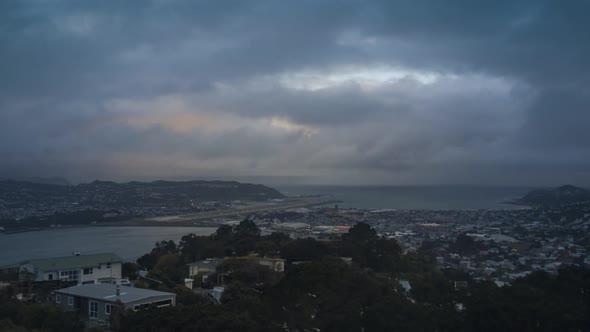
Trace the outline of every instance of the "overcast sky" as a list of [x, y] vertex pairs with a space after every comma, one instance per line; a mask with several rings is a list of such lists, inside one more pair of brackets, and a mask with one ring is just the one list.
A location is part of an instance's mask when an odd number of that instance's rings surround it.
[[188, 1], [102, 1], [2, 0], [0, 4], [0, 177], [62, 176], [75, 181], [88, 181], [96, 178], [117, 180], [238, 176], [284, 176], [307, 177], [318, 183], [355, 184], [470, 184], [517, 185], [590, 184], [590, 1], [499, 1], [409, 1], [303, 1]]

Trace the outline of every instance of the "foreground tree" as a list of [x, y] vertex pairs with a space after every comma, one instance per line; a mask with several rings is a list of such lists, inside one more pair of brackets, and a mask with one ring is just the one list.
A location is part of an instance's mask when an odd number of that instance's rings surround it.
[[281, 256], [285, 259], [290, 262], [297, 261], [307, 261], [316, 260], [335, 252], [329, 248], [327, 244], [323, 243], [311, 238], [301, 239], [294, 240], [284, 245], [281, 251]]
[[179, 243], [179, 253], [183, 262], [187, 264], [199, 260], [216, 257], [224, 257], [225, 253], [223, 243], [222, 241], [216, 240], [212, 237], [202, 236], [198, 236], [192, 233], [182, 237]]
[[379, 272], [392, 272], [396, 270], [399, 265], [401, 253], [401, 249], [395, 240], [392, 239], [380, 238], [377, 234], [375, 230], [365, 223], [359, 222], [350, 229], [348, 233], [342, 235], [342, 241], [340, 245], [340, 255], [345, 256], [352, 257], [354, 262], [363, 267], [369, 267]]
[[178, 247], [174, 241], [170, 240], [171, 241], [165, 241], [157, 242], [155, 246], [150, 253], [144, 255], [137, 260], [138, 265], [143, 268], [147, 270], [151, 270], [156, 264], [161, 256], [169, 254], [178, 254]]
[[260, 238], [260, 230], [253, 221], [247, 219], [239, 223], [235, 228], [233, 238], [231, 243], [234, 249], [236, 255], [241, 256], [246, 255], [253, 251], [255, 247], [256, 243]]
[[169, 287], [173, 287], [177, 284], [181, 282], [184, 275], [183, 264], [178, 255], [174, 254], [167, 254], [159, 257], [158, 261], [152, 270], [150, 270], [150, 277], [162, 281]]

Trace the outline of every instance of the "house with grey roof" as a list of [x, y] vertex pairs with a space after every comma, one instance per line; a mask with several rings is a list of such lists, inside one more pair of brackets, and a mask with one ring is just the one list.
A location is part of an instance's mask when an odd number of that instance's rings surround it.
[[22, 277], [26, 272], [31, 273], [34, 281], [49, 281], [53, 280], [74, 281], [80, 284], [90, 284], [106, 282], [110, 282], [121, 279], [122, 265], [123, 261], [122, 258], [112, 253], [103, 253], [99, 254], [83, 255], [76, 254], [71, 256], [41, 259], [33, 259], [20, 263], [19, 272]]
[[54, 291], [54, 300], [56, 305], [60, 307], [65, 311], [77, 311], [82, 317], [87, 319], [108, 322], [113, 310], [137, 310], [151, 306], [159, 307], [176, 306], [176, 294], [140, 288], [130, 287], [122, 287], [112, 284], [88, 284], [86, 285], [79, 285]]

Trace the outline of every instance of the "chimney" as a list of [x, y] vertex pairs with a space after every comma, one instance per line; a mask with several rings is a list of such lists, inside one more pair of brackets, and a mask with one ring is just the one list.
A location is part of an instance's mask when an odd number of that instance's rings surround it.
[[116, 288], [116, 296], [120, 296], [120, 287], [117, 283]]

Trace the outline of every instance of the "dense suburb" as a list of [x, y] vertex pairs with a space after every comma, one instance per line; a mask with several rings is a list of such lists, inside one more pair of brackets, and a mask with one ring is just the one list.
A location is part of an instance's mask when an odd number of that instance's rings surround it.
[[[367, 224], [359, 223], [340, 238], [324, 241], [310, 239], [292, 239], [281, 233], [262, 236], [253, 221], [245, 220], [235, 226], [222, 226], [211, 236], [185, 235], [178, 244], [171, 241], [162, 241], [135, 263], [125, 263], [124, 274], [132, 278], [139, 269], [147, 269], [151, 278], [162, 282], [135, 282], [138, 286], [176, 292], [177, 307], [143, 309], [136, 312], [117, 312], [112, 315], [111, 328], [123, 331], [388, 331], [590, 331], [590, 270], [572, 267], [560, 270], [557, 277], [538, 272], [517, 280], [510, 286], [498, 287], [492, 282], [473, 280], [463, 272], [452, 270], [438, 270], [433, 263], [434, 257], [427, 242], [416, 254], [403, 254], [395, 241], [381, 237]], [[23, 304], [13, 299], [12, 289], [5, 289], [0, 296], [0, 331], [81, 331], [85, 329], [75, 315], [41, 304]], [[185, 287], [181, 284], [186, 275], [186, 263], [210, 257], [237, 257], [225, 260], [217, 272], [224, 275], [226, 289], [219, 305]], [[288, 264], [285, 273], [272, 272], [266, 267], [238, 258], [253, 253], [261, 256], [285, 258]], [[476, 245], [466, 237], [459, 236], [452, 249], [459, 251], [474, 250]], [[400, 286], [399, 280], [408, 280], [412, 286], [409, 292]], [[345, 263], [340, 257], [352, 257], [352, 265]], [[467, 283], [468, 287], [457, 287], [457, 282]], [[101, 328], [86, 329], [97, 331]]]

